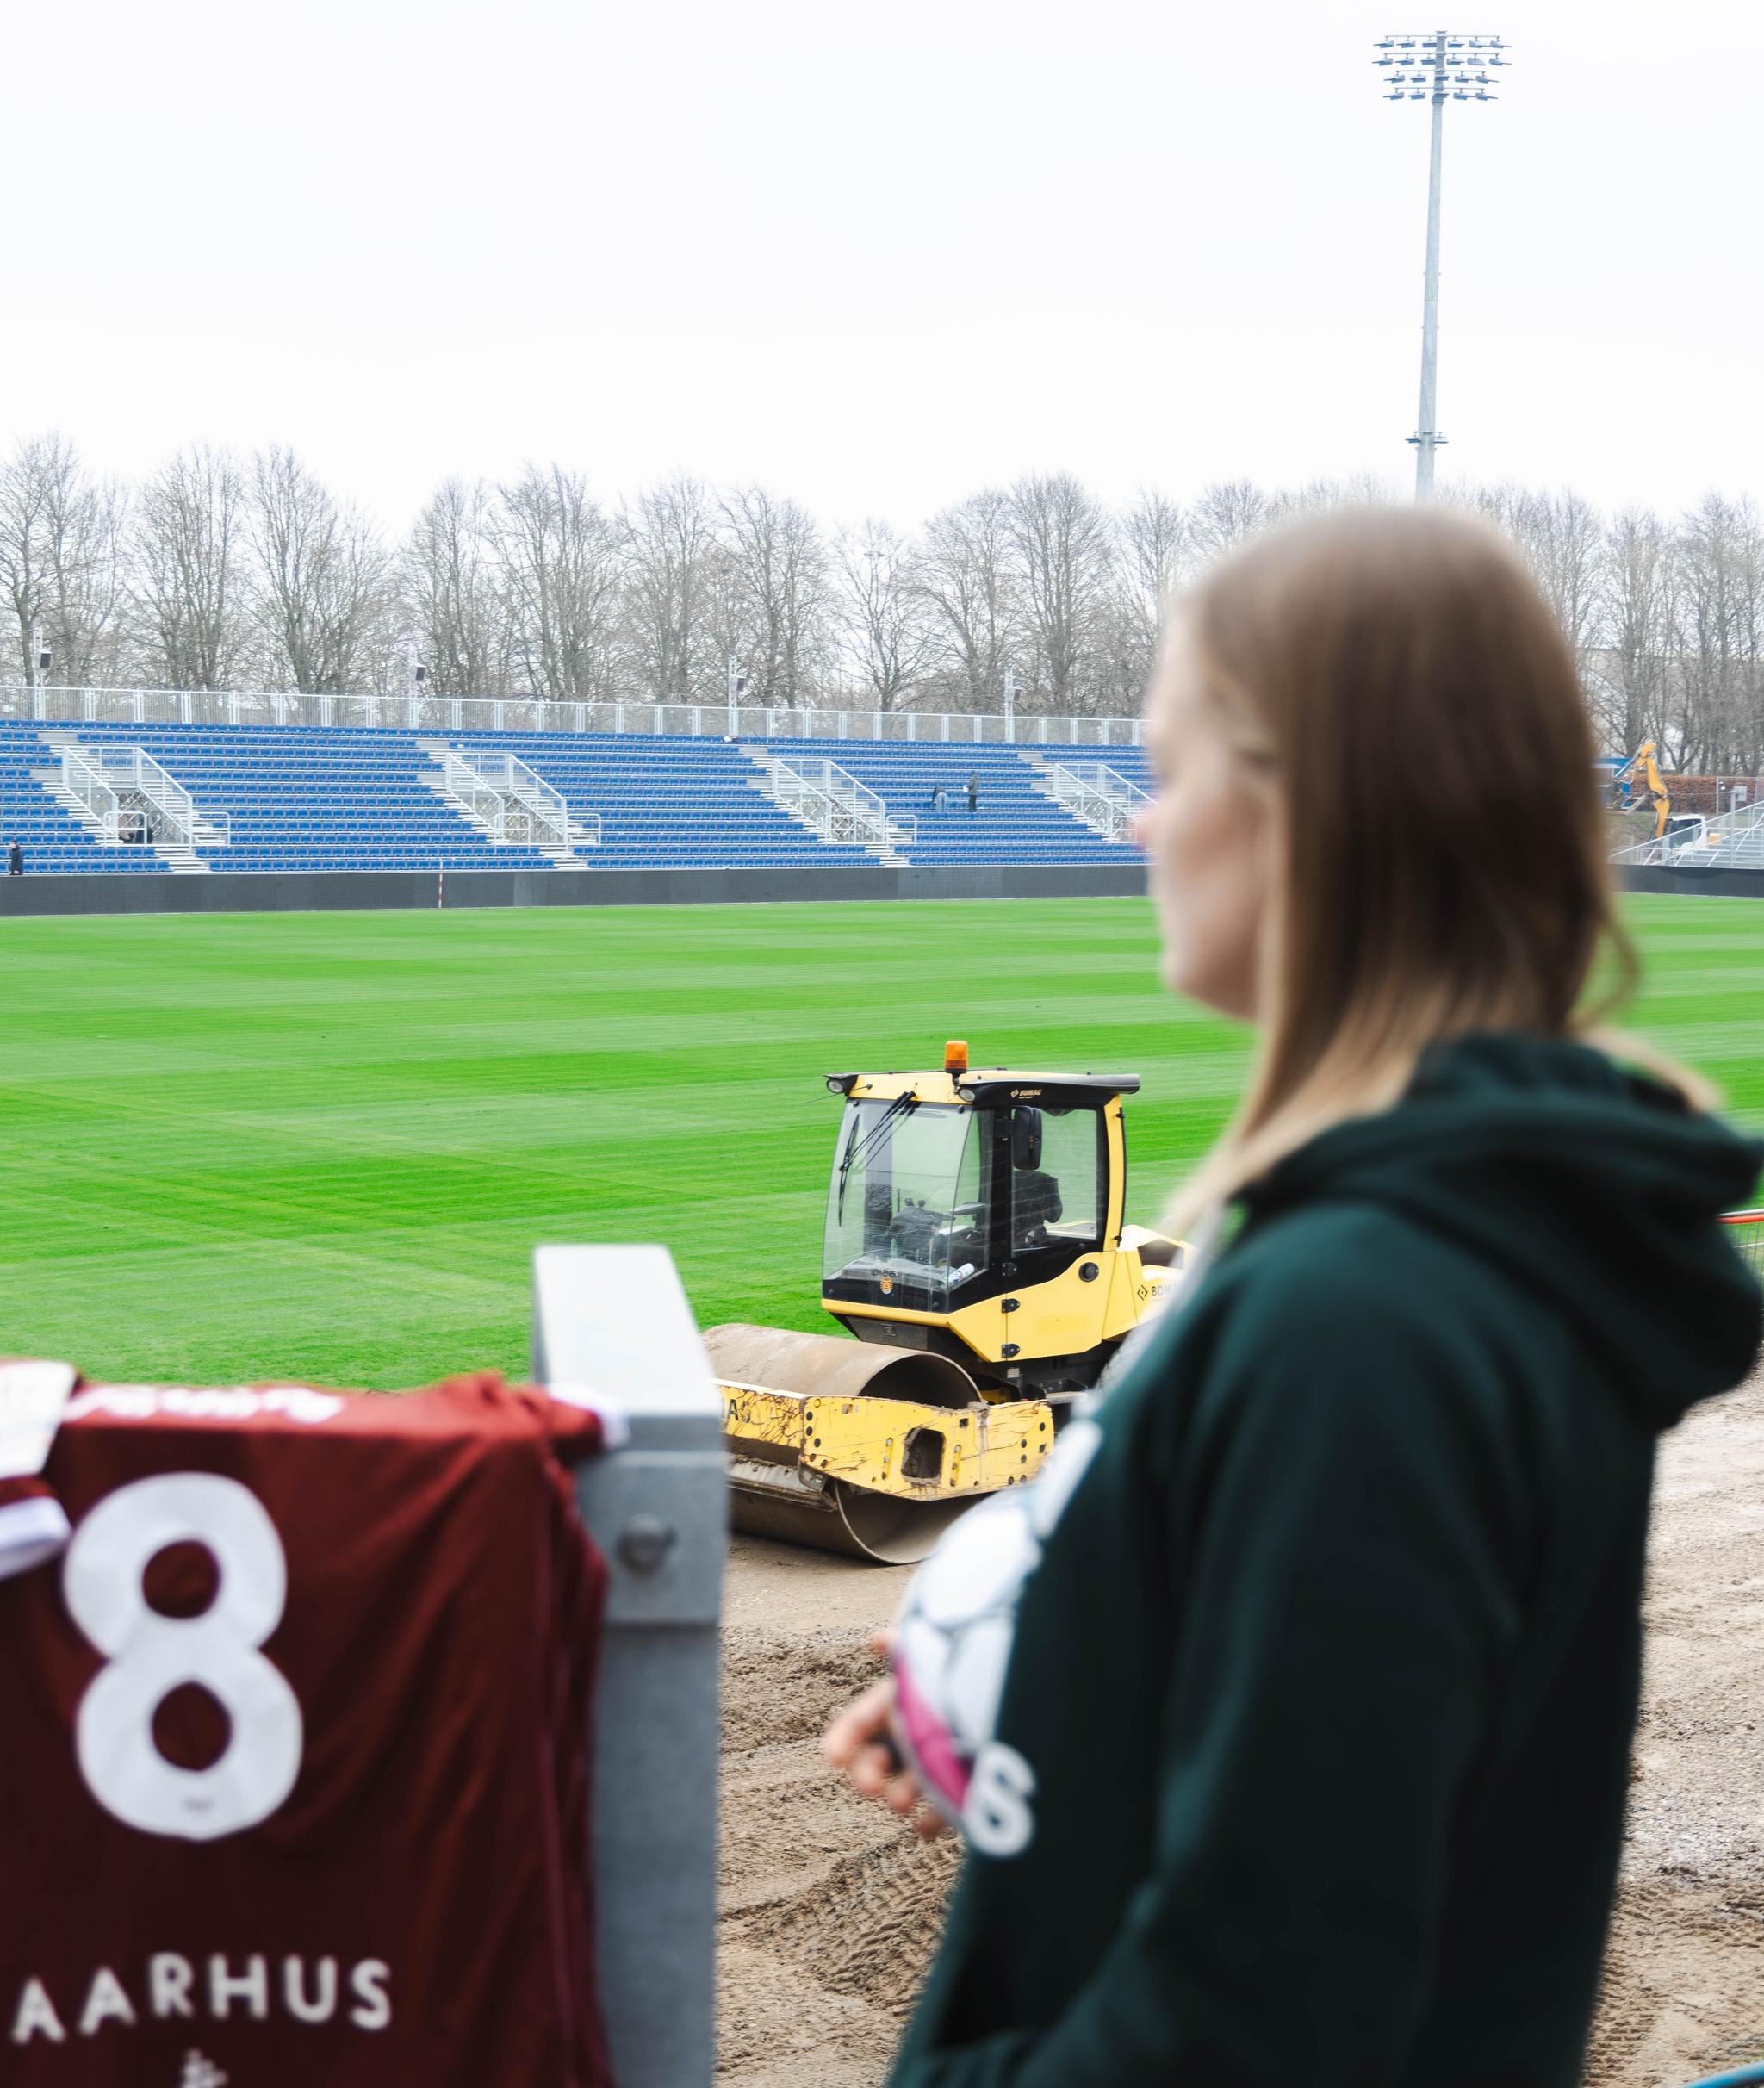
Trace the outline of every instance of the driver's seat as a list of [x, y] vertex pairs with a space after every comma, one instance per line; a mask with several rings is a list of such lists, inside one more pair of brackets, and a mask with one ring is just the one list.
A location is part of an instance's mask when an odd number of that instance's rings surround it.
[[1015, 1248], [1044, 1244], [1047, 1227], [1060, 1220], [1064, 1211], [1058, 1178], [1033, 1169], [1012, 1174], [1012, 1237]]

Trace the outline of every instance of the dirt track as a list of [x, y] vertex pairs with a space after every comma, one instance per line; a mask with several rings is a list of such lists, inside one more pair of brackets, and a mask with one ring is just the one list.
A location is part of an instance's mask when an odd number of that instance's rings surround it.
[[[947, 1844], [921, 1845], [879, 1808], [860, 1804], [821, 1766], [817, 1739], [828, 1715], [876, 1671], [864, 1640], [891, 1616], [907, 1575], [737, 1536], [733, 1541], [725, 1625], [719, 2079], [747, 2088], [868, 2088], [879, 2082], [931, 1944], [957, 1856]], [[1587, 2088], [1664, 2088], [1764, 2054], [1764, 1379], [1706, 1407], [1662, 1445], [1648, 1594], [1649, 1645], [1623, 1884], [1587, 2076]]]

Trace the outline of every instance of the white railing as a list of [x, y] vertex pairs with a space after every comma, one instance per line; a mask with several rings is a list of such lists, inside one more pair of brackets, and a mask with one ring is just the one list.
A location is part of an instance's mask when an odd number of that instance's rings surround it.
[[86, 808], [102, 840], [120, 845], [122, 817], [145, 818], [149, 825], [171, 830], [169, 840], [188, 848], [230, 847], [230, 814], [199, 812], [189, 792], [143, 749], [65, 743], [59, 748], [62, 790]]
[[789, 709], [726, 705], [550, 701], [535, 698], [280, 692], [59, 687], [0, 682], [0, 717], [53, 723], [219, 724], [395, 730], [447, 733], [503, 731], [687, 736], [730, 739], [831, 740], [1064, 747], [1139, 746], [1141, 721], [1136, 717], [1071, 718], [864, 710], [834, 706]]
[[1051, 762], [1036, 762], [1048, 795], [1090, 828], [1110, 842], [1130, 844], [1136, 841], [1135, 826], [1140, 813], [1152, 802], [1149, 794], [1103, 764], [1066, 765]]
[[442, 794], [482, 828], [494, 842], [525, 844], [567, 853], [577, 846], [599, 846], [602, 836], [600, 814], [573, 815], [562, 794], [512, 755], [474, 750], [469, 758], [453, 749], [438, 747], [428, 749], [442, 771], [438, 781]]
[[60, 758], [62, 791], [84, 809], [98, 838], [115, 845], [120, 840], [119, 826], [121, 809], [120, 798], [102, 776], [70, 749], [63, 749]]
[[916, 816], [891, 814], [884, 799], [831, 760], [798, 757], [788, 762], [748, 747], [748, 754], [762, 773], [764, 792], [826, 842], [856, 845], [888, 856], [916, 842]]
[[1744, 805], [1717, 817], [1693, 815], [1674, 816], [1667, 833], [1657, 839], [1651, 837], [1612, 854], [1612, 863], [1635, 865], [1671, 865], [1687, 867], [1764, 867], [1764, 802]]

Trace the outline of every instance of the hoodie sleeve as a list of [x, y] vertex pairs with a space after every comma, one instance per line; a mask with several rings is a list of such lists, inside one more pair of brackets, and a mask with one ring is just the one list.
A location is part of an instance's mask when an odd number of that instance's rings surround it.
[[1180, 1629], [1165, 1711], [1153, 1869], [1090, 1979], [1051, 2028], [924, 2054], [909, 2063], [894, 2088], [1149, 2088], [1182, 2083], [1349, 2084], [1394, 2078], [1425, 2004], [1438, 1943], [1454, 1823], [1490, 1724], [1495, 1678], [1519, 1627], [1513, 1565], [1524, 1490], [1507, 1437], [1499, 1359], [1433, 1297], [1395, 1304], [1388, 1267], [1372, 1283], [1314, 1263], [1310, 1272], [1244, 1286], [1214, 1331], [1190, 1441], [1157, 1522]]

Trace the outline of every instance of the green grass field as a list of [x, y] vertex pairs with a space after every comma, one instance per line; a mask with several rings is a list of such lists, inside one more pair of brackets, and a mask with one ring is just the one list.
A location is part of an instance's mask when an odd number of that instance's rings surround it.
[[[822, 1084], [828, 1071], [935, 1065], [947, 1035], [966, 1036], [977, 1063], [1138, 1071], [1145, 1088], [1128, 1105], [1131, 1217], [1152, 1221], [1170, 1183], [1218, 1130], [1243, 1078], [1247, 1035], [1158, 989], [1151, 911], [1140, 901], [0, 920], [0, 1352], [62, 1355], [95, 1376], [208, 1381], [277, 1375], [389, 1389], [475, 1366], [525, 1367], [531, 1247], [543, 1240], [662, 1240], [674, 1251], [702, 1324], [737, 1317], [830, 1330], [818, 1307], [818, 1242], [837, 1103]], [[1648, 975], [1629, 1025], [1716, 1079], [1741, 1121], [1764, 1125], [1764, 904], [1646, 898], [1629, 905]]]

